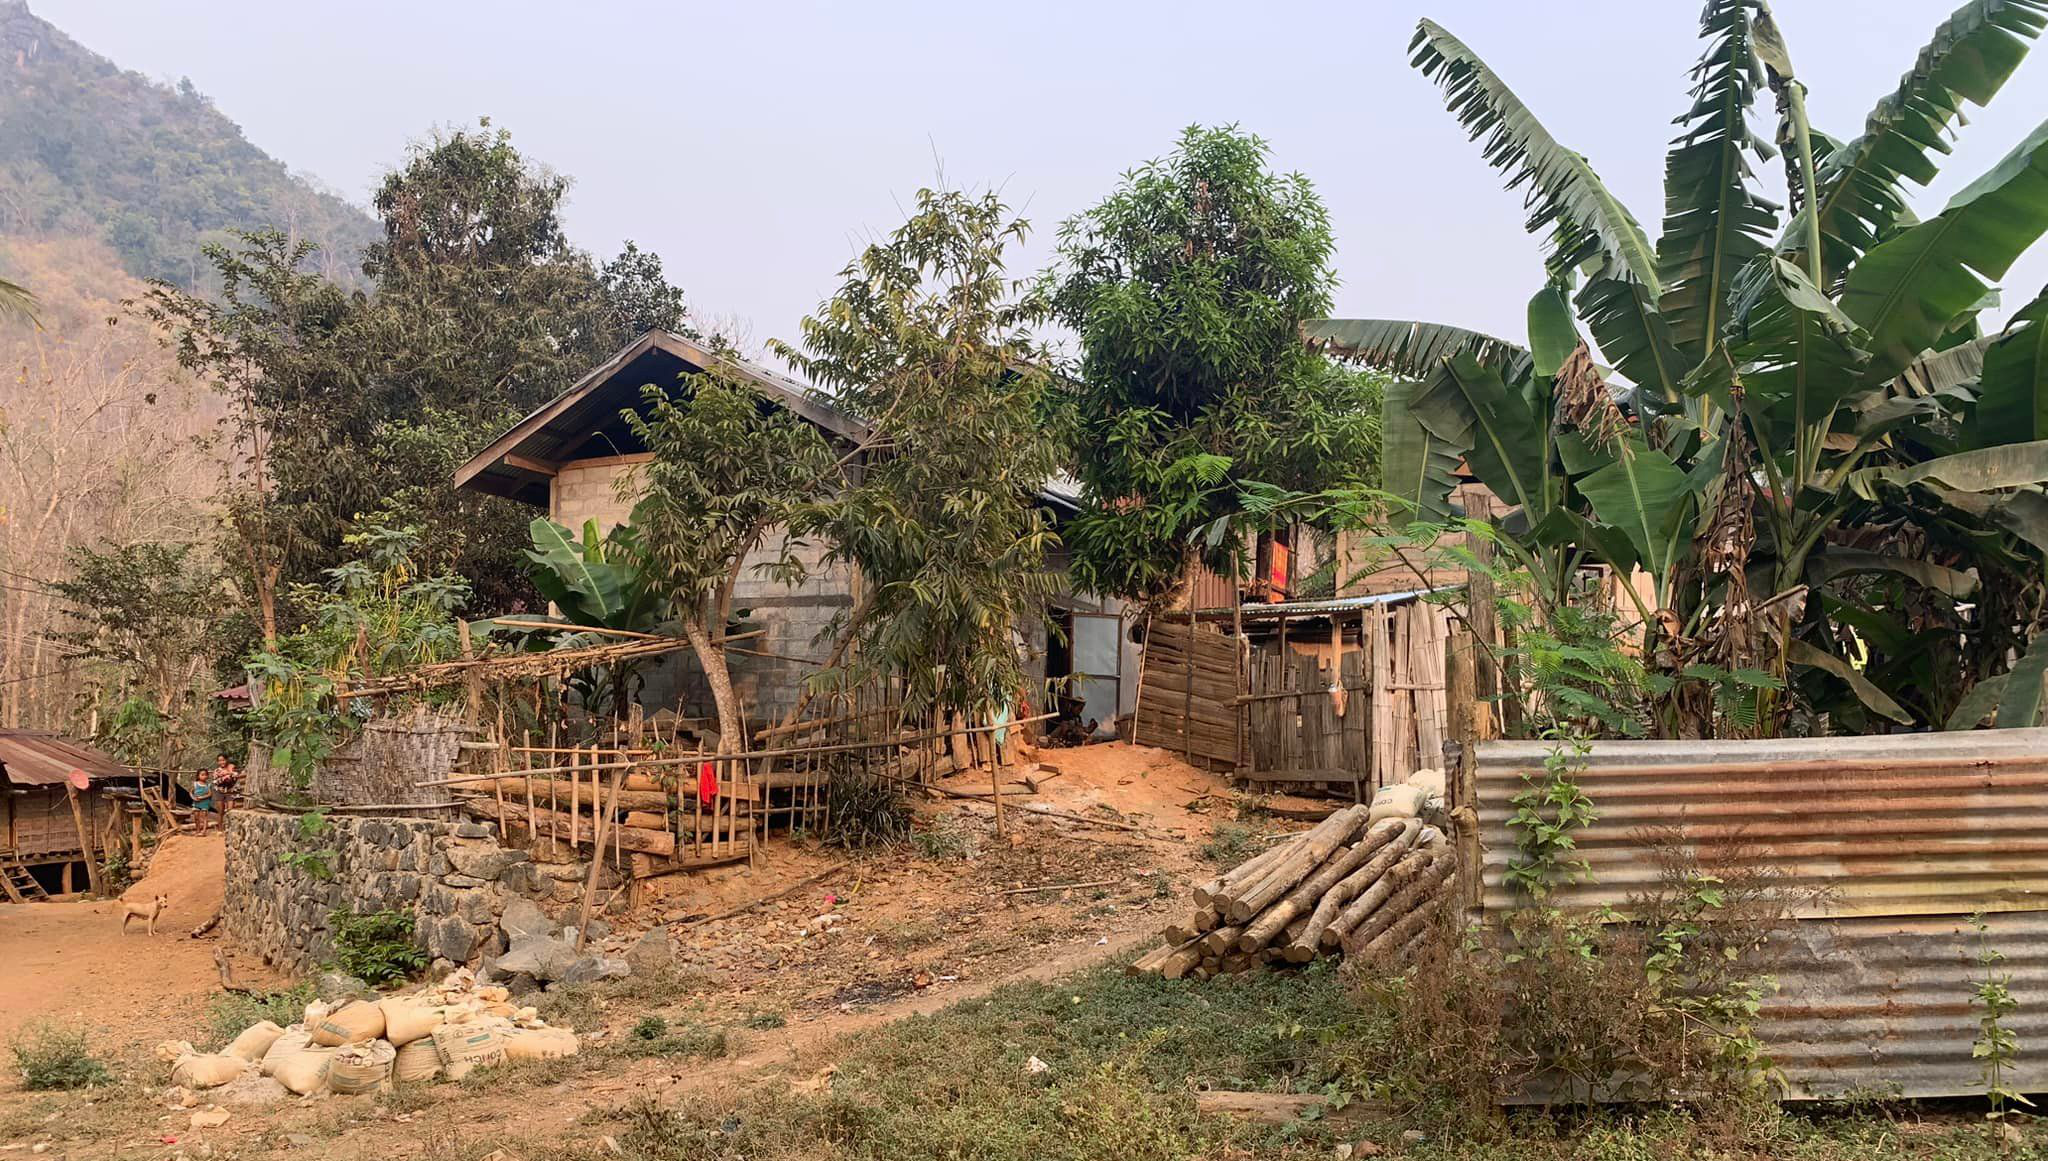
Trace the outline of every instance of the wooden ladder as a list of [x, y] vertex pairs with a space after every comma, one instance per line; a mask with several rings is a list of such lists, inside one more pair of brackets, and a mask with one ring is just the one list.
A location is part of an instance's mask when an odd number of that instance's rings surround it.
[[27, 867], [11, 857], [0, 857], [0, 887], [12, 902], [23, 903], [48, 899], [48, 895]]

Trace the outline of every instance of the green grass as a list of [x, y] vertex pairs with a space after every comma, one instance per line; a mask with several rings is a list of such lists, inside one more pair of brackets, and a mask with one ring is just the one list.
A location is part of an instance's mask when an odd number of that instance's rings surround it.
[[1214, 825], [1210, 838], [1200, 847], [1200, 853], [1210, 862], [1220, 868], [1234, 867], [1264, 850], [1264, 830], [1230, 822], [1219, 822]]
[[[851, 1041], [827, 1092], [794, 1092], [784, 1076], [736, 1090], [720, 1088], [671, 1106], [645, 1101], [613, 1111], [586, 1131], [614, 1136], [628, 1161], [801, 1161], [823, 1156], [858, 1161], [958, 1158], [980, 1161], [1177, 1161], [1184, 1158], [1295, 1161], [1330, 1157], [1335, 1144], [1372, 1140], [1389, 1156], [1422, 1161], [1677, 1161], [1687, 1158], [1769, 1158], [1787, 1161], [1984, 1161], [2003, 1156], [2048, 1157], [2048, 1134], [2032, 1128], [2008, 1153], [1972, 1112], [1943, 1114], [1924, 1123], [1893, 1121], [1870, 1111], [1777, 1115], [1766, 1110], [1732, 1136], [1728, 1125], [1706, 1125], [1679, 1111], [1607, 1112], [1575, 1117], [1524, 1113], [1464, 1136], [1402, 1140], [1413, 1122], [1399, 1116], [1338, 1125], [1314, 1120], [1274, 1127], [1201, 1116], [1191, 1094], [1196, 1087], [1347, 1094], [1367, 1089], [1371, 1078], [1347, 1075], [1344, 1037], [1355, 1033], [1353, 1002], [1330, 969], [1174, 983], [1103, 967], [1052, 985], [1018, 984], [934, 1014], [900, 1021]], [[565, 1161], [599, 1155], [567, 1143], [541, 1161]], [[1034, 1074], [1025, 1065], [1034, 1055], [1050, 1067]]]

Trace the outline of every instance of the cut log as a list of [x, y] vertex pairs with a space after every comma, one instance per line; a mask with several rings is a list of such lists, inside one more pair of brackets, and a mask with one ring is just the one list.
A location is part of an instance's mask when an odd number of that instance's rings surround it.
[[1446, 880], [1437, 883], [1435, 889], [1421, 898], [1417, 905], [1370, 940], [1354, 954], [1361, 962], [1372, 963], [1388, 958], [1399, 959], [1398, 954], [1412, 942], [1417, 942], [1426, 936], [1430, 924], [1434, 922], [1448, 893]]
[[[670, 832], [622, 826], [615, 829], [618, 845], [625, 850], [667, 857], [675, 855], [675, 836]], [[565, 834], [568, 830], [569, 815], [544, 810], [535, 810], [535, 821], [542, 834], [550, 822], [558, 823]], [[464, 809], [473, 816], [482, 819], [492, 818], [495, 813], [487, 803], [473, 801], [464, 803]], [[605, 836], [608, 843], [612, 841], [612, 833]]]
[[1322, 931], [1317, 946], [1326, 951], [1342, 946], [1345, 938], [1426, 869], [1434, 856], [1430, 852], [1410, 850], [1396, 863], [1343, 908]]
[[1257, 886], [1243, 895], [1233, 896], [1226, 915], [1233, 923], [1251, 919], [1316, 871], [1334, 852], [1348, 844], [1364, 824], [1368, 814], [1368, 807], [1357, 805], [1340, 812], [1308, 833], [1291, 851], [1276, 861], [1272, 870]]
[[1298, 918], [1313, 912], [1319, 902], [1336, 884], [1367, 863], [1379, 852], [1402, 835], [1405, 829], [1403, 820], [1388, 819], [1369, 828], [1364, 838], [1339, 853], [1245, 927], [1239, 939], [1238, 950], [1247, 953], [1262, 949]]
[[1229, 884], [1240, 882], [1259, 875], [1291, 841], [1277, 843], [1235, 867], [1194, 888], [1194, 900], [1198, 907], [1210, 907]]
[[1203, 956], [1195, 940], [1173, 950], [1161, 964], [1160, 973], [1165, 979], [1176, 980], [1183, 978], [1198, 967]]
[[1423, 828], [1416, 820], [1404, 820], [1398, 832], [1364, 865], [1351, 872], [1337, 882], [1318, 900], [1304, 930], [1290, 941], [1289, 962], [1306, 963], [1322, 949], [1322, 934], [1341, 912], [1344, 906], [1381, 879], [1394, 864], [1408, 853], [1410, 846]]
[[1221, 956], [1231, 951], [1242, 933], [1243, 929], [1237, 926], [1226, 926], [1207, 933], [1202, 937], [1200, 944], [1205, 956]]
[[1206, 1114], [1225, 1116], [1284, 1126], [1305, 1117], [1315, 1117], [1326, 1123], [1341, 1124], [1359, 1122], [1369, 1112], [1384, 1110], [1384, 1106], [1353, 1100], [1340, 1109], [1329, 1108], [1330, 1097], [1319, 1094], [1290, 1094], [1217, 1090], [1195, 1092], [1194, 1097], [1198, 1111]]
[[1163, 945], [1152, 949], [1126, 967], [1126, 974], [1160, 974], [1167, 960], [1173, 956], [1175, 948], [1169, 945]]
[[1427, 861], [1405, 878], [1392, 896], [1343, 937], [1343, 945], [1347, 956], [1356, 954], [1411, 913], [1423, 905], [1424, 901], [1440, 891], [1453, 870], [1454, 858], [1449, 851], [1438, 851], [1425, 856]]
[[1168, 946], [1177, 946], [1199, 937], [1218, 926], [1218, 917], [1214, 909], [1197, 910], [1162, 929], [1161, 938]]
[[[556, 796], [553, 800], [566, 805], [570, 800], [571, 783], [568, 779], [527, 778], [514, 776], [470, 784], [462, 788], [486, 792], [499, 788], [509, 797], [520, 796], [522, 802], [529, 786], [537, 802], [547, 803], [551, 789]], [[622, 789], [619, 796], [621, 807], [630, 810], [660, 810], [673, 806], [674, 796], [658, 790], [642, 790]], [[587, 790], [583, 789], [581, 804], [586, 814], [591, 812], [592, 803]]]

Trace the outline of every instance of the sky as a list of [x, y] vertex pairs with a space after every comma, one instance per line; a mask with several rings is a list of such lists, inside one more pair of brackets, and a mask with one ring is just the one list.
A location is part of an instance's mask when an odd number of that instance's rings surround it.
[[[573, 178], [566, 227], [576, 243], [604, 257], [629, 238], [658, 253], [697, 313], [756, 348], [770, 337], [792, 338], [860, 245], [895, 226], [920, 186], [997, 187], [1035, 230], [1010, 267], [1028, 275], [1050, 259], [1058, 223], [1101, 199], [1131, 166], [1166, 152], [1185, 125], [1235, 123], [1270, 142], [1274, 167], [1308, 175], [1329, 207], [1338, 239], [1336, 315], [1445, 321], [1522, 340], [1526, 300], [1541, 283], [1540, 248], [1522, 230], [1522, 206], [1442, 107], [1440, 91], [1407, 65], [1407, 46], [1418, 17], [1444, 24], [1502, 75], [1558, 139], [1584, 154], [1654, 237], [1662, 216], [1662, 160], [1698, 54], [1698, 0], [1355, 0], [1333, 3], [905, 3], [535, 3], [528, 0], [354, 0], [346, 5], [247, 0], [31, 0], [33, 10], [120, 65], [166, 81], [189, 76], [259, 147], [360, 205], [408, 146], [435, 129], [491, 117], [530, 156]], [[1850, 138], [1957, 0], [1776, 0], [1815, 127]], [[1940, 179], [1915, 200], [1929, 214], [2020, 142], [2048, 110], [2048, 50], [2042, 51], [1965, 127]], [[2008, 311], [2048, 284], [2048, 242], [2004, 279]], [[1768, 136], [1772, 114], [1766, 95], [1757, 125]]]

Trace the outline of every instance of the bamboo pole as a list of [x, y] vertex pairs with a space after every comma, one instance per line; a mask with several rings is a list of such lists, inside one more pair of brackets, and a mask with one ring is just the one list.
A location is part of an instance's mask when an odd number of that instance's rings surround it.
[[595, 841], [580, 907], [576, 948], [580, 951], [586, 939], [591, 907], [603, 859], [603, 851], [606, 825], [616, 807], [617, 792], [623, 786], [624, 776], [622, 772], [614, 775], [612, 811], [601, 812], [596, 821]]
[[86, 867], [89, 885], [93, 895], [104, 895], [101, 870], [89, 828], [86, 824], [75, 786], [67, 779], [65, 783], [68, 803], [73, 817]]

